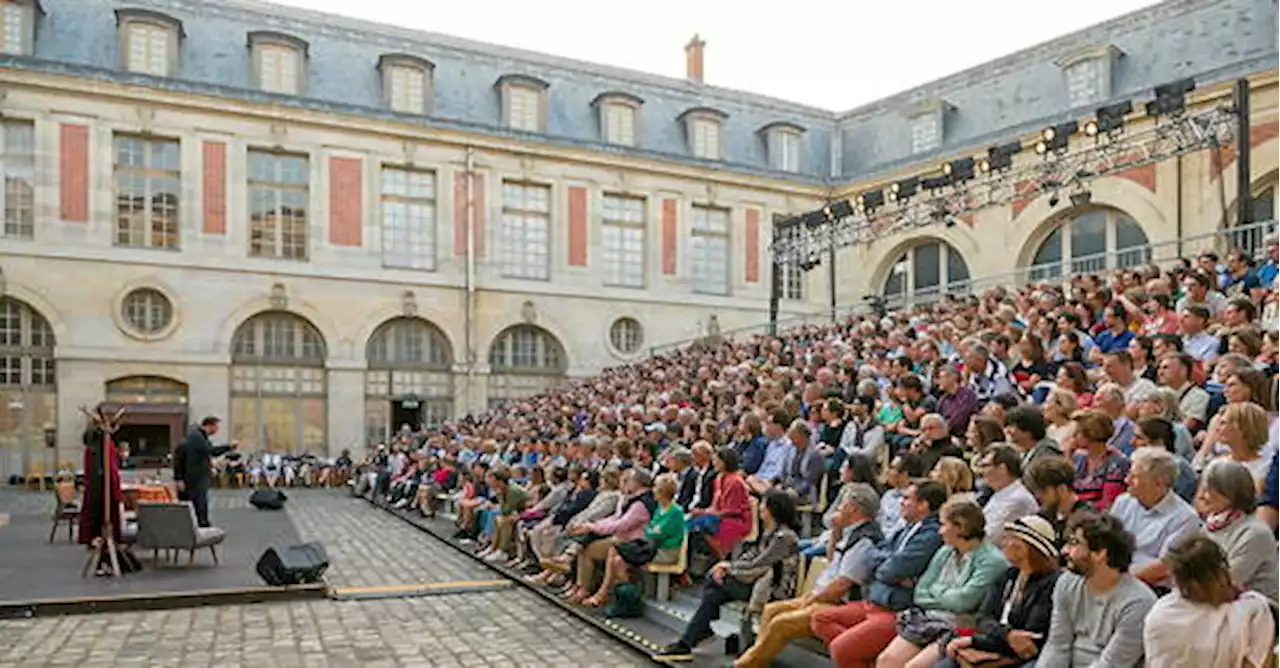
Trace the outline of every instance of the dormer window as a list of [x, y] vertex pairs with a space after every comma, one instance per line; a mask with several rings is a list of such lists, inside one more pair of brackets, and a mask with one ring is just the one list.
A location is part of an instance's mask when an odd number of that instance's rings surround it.
[[501, 97], [503, 118], [506, 126], [511, 129], [529, 132], [545, 132], [545, 94], [549, 84], [537, 78], [521, 75], [507, 75], [499, 79], [497, 85]]
[[695, 157], [710, 160], [722, 160], [722, 143], [723, 123], [727, 118], [727, 114], [718, 110], [709, 108], [695, 108], [684, 112], [681, 117], [686, 124], [686, 134], [691, 154]]
[[121, 64], [127, 71], [157, 76], [170, 76], [177, 71], [179, 46], [183, 31], [181, 22], [168, 16], [147, 10], [133, 9], [117, 10], [117, 18], [122, 57]]
[[379, 68], [382, 74], [384, 91], [387, 105], [391, 110], [402, 113], [422, 115], [428, 113], [432, 87], [433, 64], [423, 59], [407, 55], [390, 54], [382, 56], [379, 62]]
[[40, 11], [39, 5], [33, 0], [0, 0], [0, 53], [11, 55], [30, 55], [33, 50], [33, 41], [36, 12]]
[[1070, 53], [1058, 60], [1056, 64], [1062, 69], [1068, 107], [1075, 109], [1103, 103], [1112, 96], [1112, 76], [1115, 62], [1123, 53], [1115, 47], [1109, 45], [1093, 46]]
[[941, 147], [944, 141], [945, 133], [945, 119], [947, 112], [951, 110], [950, 105], [943, 101], [930, 101], [919, 104], [909, 113], [911, 144], [911, 153], [915, 154], [931, 152]]
[[612, 92], [600, 95], [592, 102], [598, 109], [602, 140], [608, 143], [623, 146], [636, 146], [639, 133], [639, 113], [644, 100], [626, 93]]
[[250, 34], [250, 39], [257, 87], [266, 92], [293, 95], [301, 93], [303, 89], [303, 76], [308, 43], [300, 39], [279, 33], [258, 32]]
[[761, 129], [765, 141], [770, 169], [788, 172], [800, 172], [802, 140], [805, 129], [796, 125], [784, 122], [770, 124]]

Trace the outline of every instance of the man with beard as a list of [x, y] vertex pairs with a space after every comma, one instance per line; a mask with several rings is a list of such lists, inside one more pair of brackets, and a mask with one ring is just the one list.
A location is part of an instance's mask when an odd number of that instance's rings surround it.
[[1065, 544], [1068, 537], [1067, 524], [1072, 515], [1080, 511], [1091, 511], [1092, 506], [1078, 497], [1074, 489], [1075, 466], [1063, 456], [1046, 456], [1034, 460], [1023, 473], [1023, 483], [1039, 503], [1040, 509], [1038, 514], [1053, 525], [1059, 553], [1065, 556]]
[[1081, 513], [1074, 516], [1068, 525], [1066, 552], [1068, 572], [1061, 575], [1054, 589], [1052, 619], [1047, 641], [1036, 668], [1135, 668], [1143, 663], [1143, 637], [1145, 618], [1157, 599], [1149, 587], [1127, 572], [1135, 549], [1135, 540], [1113, 516]]

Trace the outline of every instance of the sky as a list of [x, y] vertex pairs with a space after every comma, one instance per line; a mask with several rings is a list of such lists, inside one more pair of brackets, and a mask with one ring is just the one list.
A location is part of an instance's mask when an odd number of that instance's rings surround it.
[[[625, 3], [587, 0], [434, 0], [429, 2], [400, 0], [274, 0], [284, 4], [674, 77], [685, 76], [684, 45], [697, 33], [706, 41], [705, 80], [710, 84], [757, 93], [835, 111], [847, 110], [1152, 4], [1154, 0], [1079, 0], [1066, 4], [1035, 0], [798, 0], [750, 6], [739, 0], [646, 0]], [[626, 7], [627, 13], [605, 10]]]

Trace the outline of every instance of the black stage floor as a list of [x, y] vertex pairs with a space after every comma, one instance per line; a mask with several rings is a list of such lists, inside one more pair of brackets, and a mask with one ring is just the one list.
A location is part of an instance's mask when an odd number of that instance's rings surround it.
[[300, 542], [298, 532], [286, 512], [261, 511], [250, 508], [213, 508], [210, 515], [215, 525], [227, 529], [227, 539], [218, 549], [219, 565], [215, 566], [208, 550], [197, 550], [194, 564], [187, 567], [188, 553], [181, 552], [176, 564], [165, 564], [162, 552], [160, 565], [153, 565], [151, 550], [136, 551], [143, 564], [142, 571], [117, 578], [90, 576], [82, 579], [81, 572], [87, 556], [85, 547], [68, 541], [65, 524], [59, 529], [52, 544], [48, 542], [51, 520], [47, 509], [36, 509], [32, 503], [6, 504], [0, 519], [0, 609], [7, 609], [10, 616], [18, 608], [77, 606], [99, 609], [128, 601], [156, 603], [156, 599], [186, 599], [197, 598], [210, 599], [231, 595], [250, 596], [263, 592], [281, 591], [281, 587], [268, 590], [253, 568], [263, 551], [272, 546], [282, 547]]

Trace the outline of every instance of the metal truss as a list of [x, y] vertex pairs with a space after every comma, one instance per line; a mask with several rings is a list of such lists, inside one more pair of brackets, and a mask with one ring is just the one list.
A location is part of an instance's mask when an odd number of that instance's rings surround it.
[[[918, 191], [911, 196], [894, 198], [887, 189], [864, 199], [851, 209], [853, 214], [836, 218], [816, 211], [776, 230], [771, 249], [775, 263], [814, 266], [833, 250], [936, 224], [955, 225], [957, 218], [988, 208], [1049, 194], [1083, 202], [1088, 196], [1088, 181], [1208, 148], [1230, 146], [1238, 130], [1238, 115], [1231, 107], [1213, 107], [1160, 118], [1153, 125], [1076, 138], [1059, 151], [1044, 146], [1028, 147], [1041, 155], [1015, 169], [985, 171], [973, 170], [973, 177], [963, 180], [938, 172], [934, 178], [921, 177]], [[868, 200], [880, 199], [884, 195], [881, 206], [866, 206]]]

